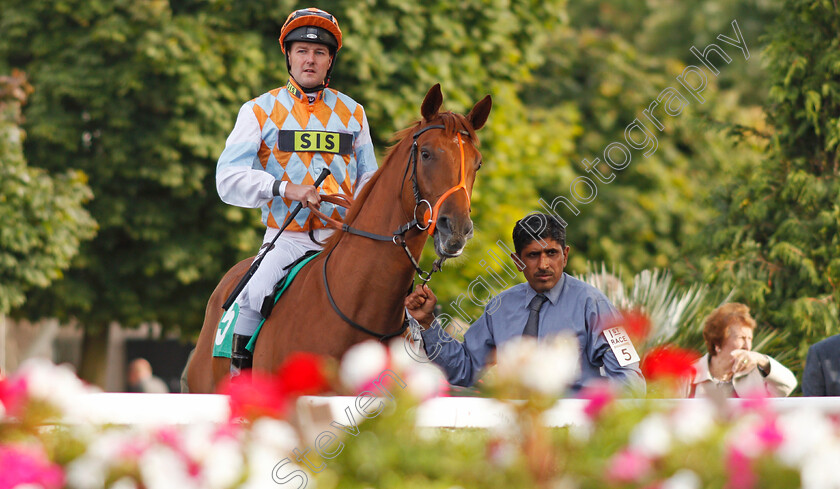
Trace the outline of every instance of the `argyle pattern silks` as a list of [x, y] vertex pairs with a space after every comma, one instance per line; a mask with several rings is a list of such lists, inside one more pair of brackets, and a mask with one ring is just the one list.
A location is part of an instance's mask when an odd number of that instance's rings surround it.
[[[356, 161], [360, 154], [357, 140], [365, 127], [366, 121], [363, 107], [347, 96], [332, 89], [324, 89], [311, 105], [301, 92], [301, 98], [294, 97], [284, 86], [266, 93], [248, 102], [256, 117], [261, 129], [261, 139], [253, 167], [259, 165], [278, 180], [299, 184], [312, 185], [323, 168], [328, 167], [332, 173], [323, 183], [321, 192], [327, 194], [338, 193], [353, 196], [357, 174], [376, 170], [372, 145], [369, 141], [369, 132], [365, 135], [368, 147], [362, 149], [363, 159], [373, 161]], [[305, 130], [351, 133], [354, 137], [354, 151], [347, 155], [313, 152], [281, 152], [277, 146], [279, 130]], [[269, 227], [279, 228], [285, 220], [294, 202], [288, 199], [275, 198], [262, 208], [262, 221]], [[308, 231], [307, 221], [310, 211], [304, 207], [287, 229], [294, 231]], [[320, 210], [334, 219], [342, 220], [346, 209], [324, 202]], [[322, 221], [314, 219], [311, 227], [315, 229], [325, 227]]]

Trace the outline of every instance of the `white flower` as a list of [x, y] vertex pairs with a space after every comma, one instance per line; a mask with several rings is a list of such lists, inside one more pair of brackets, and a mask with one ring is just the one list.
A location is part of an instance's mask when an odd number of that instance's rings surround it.
[[701, 480], [693, 471], [686, 469], [682, 469], [678, 471], [671, 477], [662, 483], [660, 487], [662, 489], [701, 489]]
[[671, 448], [672, 442], [669, 423], [666, 417], [660, 413], [655, 413], [648, 416], [635, 426], [630, 436], [629, 445], [633, 451], [647, 455], [651, 457], [660, 457], [666, 455]]
[[686, 400], [680, 402], [678, 408], [671, 413], [670, 419], [674, 437], [677, 441], [687, 444], [695, 442], [711, 434], [715, 424], [715, 408], [711, 401], [704, 399], [697, 399], [695, 400]]
[[113, 429], [97, 435], [89, 434], [92, 441], [88, 444], [86, 452], [68, 465], [66, 472], [68, 486], [74, 489], [98, 489], [104, 487], [106, 478], [111, 467], [120, 463], [119, 456], [123, 449], [131, 440], [132, 434], [128, 431]]
[[210, 443], [211, 450], [201, 460], [202, 474], [204, 482], [203, 487], [208, 488], [227, 488], [240, 479], [245, 466], [240, 444], [233, 439], [227, 438]]
[[135, 481], [128, 477], [123, 477], [112, 484], [108, 489], [137, 489], [138, 487]]
[[145, 451], [139, 461], [139, 467], [144, 485], [149, 489], [200, 489], [199, 481], [192, 477], [181, 454], [167, 446], [155, 445]]
[[411, 357], [406, 350], [405, 339], [401, 337], [392, 341], [389, 346], [392, 367], [396, 370], [407, 385], [408, 392], [418, 400], [425, 400], [438, 395], [446, 389], [447, 383], [442, 371], [437, 367], [429, 363], [420, 362]]
[[830, 421], [826, 419], [821, 412], [807, 408], [802, 408], [781, 414], [777, 421], [777, 425], [784, 437], [783, 443], [777, 450], [777, 456], [783, 462], [792, 467], [799, 467], [816, 454], [822, 453], [831, 442], [835, 428]]
[[833, 440], [832, 446], [824, 446], [819, 450], [814, 450], [804, 461], [801, 473], [802, 489], [840, 489], [840, 471], [838, 471], [837, 465], [840, 460], [840, 444], [837, 440]]
[[46, 359], [38, 358], [32, 358], [25, 361], [21, 366], [18, 373], [26, 378], [27, 384], [27, 393], [30, 397], [45, 401], [56, 407], [63, 413], [70, 412], [77, 403], [78, 396], [91, 392], [99, 390], [85, 385], [67, 365], [56, 366]]
[[500, 381], [513, 381], [542, 394], [558, 397], [579, 376], [579, 353], [577, 341], [574, 336], [561, 334], [544, 340], [540, 343], [533, 337], [518, 337], [503, 343], [497, 350], [497, 376]]
[[388, 352], [385, 346], [373, 339], [356, 345], [347, 351], [342, 358], [339, 375], [342, 382], [345, 386], [355, 392], [359, 392], [369, 383], [378, 378], [382, 371], [388, 368]]
[[263, 417], [254, 422], [250, 431], [251, 439], [249, 444], [255, 447], [260, 451], [267, 454], [272, 458], [278, 461], [284, 457], [289, 456], [296, 447], [301, 444], [296, 432], [292, 426], [287, 422], [271, 418]]

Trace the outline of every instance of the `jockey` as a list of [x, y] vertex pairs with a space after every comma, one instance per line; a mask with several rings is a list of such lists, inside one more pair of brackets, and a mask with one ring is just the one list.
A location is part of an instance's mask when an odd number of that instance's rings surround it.
[[[282, 28], [279, 40], [290, 76], [286, 85], [267, 92], [243, 104], [217, 164], [216, 179], [218, 193], [225, 203], [248, 208], [261, 208], [263, 222], [267, 227], [260, 253], [266, 253], [263, 262], [233, 305], [234, 329], [231, 359], [231, 375], [238, 375], [242, 369], [251, 368], [252, 355], [245, 347], [262, 319], [260, 312], [264, 299], [273, 292], [273, 287], [285, 274], [284, 268], [310, 250], [318, 250], [331, 232], [320, 219], [311, 219], [307, 204], [319, 204], [322, 212], [336, 219], [344, 218], [344, 208], [321, 202], [319, 192], [355, 195], [378, 169], [364, 108], [348, 96], [327, 87], [336, 56], [342, 45], [342, 34], [337, 21], [330, 13], [314, 8], [292, 11]], [[274, 249], [265, 249], [278, 232], [296, 201], [305, 206], [277, 240]], [[324, 167], [332, 171], [319, 190], [312, 185]]]

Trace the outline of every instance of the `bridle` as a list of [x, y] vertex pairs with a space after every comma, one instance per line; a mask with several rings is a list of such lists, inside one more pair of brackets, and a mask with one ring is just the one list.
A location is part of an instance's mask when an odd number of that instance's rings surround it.
[[[408, 171], [412, 169], [411, 177], [415, 202], [412, 219], [401, 226], [389, 236], [367, 232], [337, 221], [322, 214], [310, 204], [310, 209], [320, 218], [325, 220], [334, 227], [347, 233], [379, 241], [390, 241], [403, 248], [421, 281], [425, 284], [429, 282], [433, 273], [440, 271], [445, 258], [441, 257], [436, 260], [429, 271], [424, 271], [409, 250], [405, 237], [408, 232], [415, 228], [432, 236], [435, 229], [441, 206], [446, 199], [459, 190], [463, 189], [469, 206], [470, 198], [466, 186], [466, 178], [464, 148], [462, 135], [470, 135], [465, 131], [460, 131], [456, 134], [460, 152], [460, 179], [458, 184], [450, 188], [439, 197], [433, 206], [421, 196], [417, 176], [418, 138], [427, 131], [434, 129], [446, 129], [445, 125], [429, 125], [415, 132], [409, 157], [400, 188], [401, 196]], [[340, 318], [356, 329], [372, 336], [378, 337], [381, 342], [403, 334], [408, 326], [407, 317], [399, 331], [384, 336], [357, 323], [343, 313], [336, 303], [331, 293], [327, 277], [327, 264], [335, 246], [326, 255], [323, 267], [323, 280], [327, 296], [333, 309]], [[417, 213], [422, 203], [429, 208], [424, 211], [422, 220], [417, 220]], [[337, 203], [329, 198], [322, 196], [322, 200]]]

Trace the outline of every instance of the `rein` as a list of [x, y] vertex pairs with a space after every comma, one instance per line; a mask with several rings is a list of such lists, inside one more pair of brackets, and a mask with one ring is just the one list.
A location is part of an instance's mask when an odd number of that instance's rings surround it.
[[[325, 215], [313, 204], [307, 205], [311, 212], [310, 218], [315, 217], [322, 219], [331, 227], [347, 233], [383, 242], [391, 242], [402, 247], [424, 285], [430, 281], [433, 273], [440, 271], [445, 258], [441, 257], [436, 260], [428, 272], [423, 270], [408, 248], [405, 236], [414, 227], [433, 236], [440, 208], [444, 200], [459, 190], [463, 189], [469, 205], [470, 199], [466, 187], [465, 161], [462, 134], [467, 134], [461, 130], [457, 135], [460, 152], [460, 180], [457, 185], [449, 189], [438, 198], [434, 206], [421, 197], [417, 177], [418, 137], [430, 129], [445, 129], [444, 125], [430, 125], [415, 132], [409, 158], [400, 188], [400, 195], [402, 195], [405, 179], [410, 166], [412, 170], [412, 181], [415, 204], [413, 219], [402, 225], [390, 235], [377, 234], [355, 228]], [[399, 332], [382, 335], [357, 323], [343, 313], [336, 303], [330, 289], [327, 277], [327, 264], [335, 246], [326, 255], [323, 268], [323, 279], [327, 296], [332, 307], [340, 318], [356, 329], [372, 336], [379, 337], [380, 343], [403, 334], [407, 328], [409, 323], [406, 317]], [[353, 200], [345, 195], [333, 194], [321, 196], [322, 201], [349, 208]], [[417, 219], [417, 211], [423, 203], [429, 208], [424, 212], [422, 222]]]

